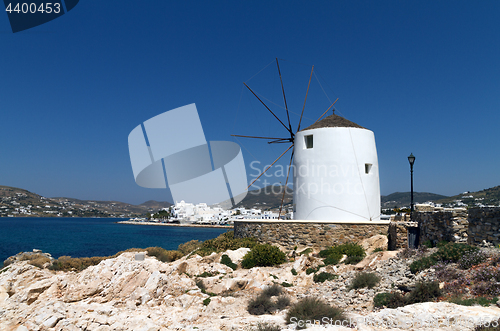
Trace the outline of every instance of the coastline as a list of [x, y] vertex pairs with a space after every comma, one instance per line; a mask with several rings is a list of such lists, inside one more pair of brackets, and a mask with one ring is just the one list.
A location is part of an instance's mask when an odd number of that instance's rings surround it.
[[192, 224], [188, 224], [168, 223], [146, 222], [124, 221], [118, 221], [117, 224], [123, 224], [142, 225], [163, 226], [167, 226], [186, 227], [190, 227], [211, 228], [220, 228], [233, 229], [233, 225], [224, 225]]

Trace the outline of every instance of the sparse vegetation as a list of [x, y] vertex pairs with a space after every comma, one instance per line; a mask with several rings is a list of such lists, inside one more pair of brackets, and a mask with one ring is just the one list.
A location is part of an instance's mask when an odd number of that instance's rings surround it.
[[441, 295], [441, 291], [439, 288], [439, 282], [428, 282], [422, 281], [417, 283], [414, 289], [404, 296], [397, 292], [390, 292], [380, 293], [376, 295], [373, 300], [374, 306], [380, 308], [384, 307], [391, 308], [396, 308], [404, 306], [410, 304], [432, 301], [437, 298]]
[[211, 299], [209, 298], [207, 298], [203, 300], [203, 304], [206, 306], [208, 306], [211, 301]]
[[376, 294], [373, 301], [374, 305], [374, 307], [380, 308], [384, 307], [391, 308], [396, 308], [404, 306], [406, 304], [404, 298], [400, 293], [396, 292], [387, 292], [383, 293]]
[[102, 257], [91, 257], [75, 258], [68, 256], [62, 256], [53, 262], [49, 269], [56, 271], [81, 271], [90, 266], [97, 265], [102, 261], [107, 259], [114, 258], [125, 252], [146, 252], [148, 256], [153, 256], [161, 262], [172, 262], [182, 257], [182, 255], [179, 251], [171, 250], [166, 250], [160, 247], [150, 247], [143, 249], [133, 248], [121, 251], [112, 256]]
[[234, 231], [229, 231], [220, 235], [216, 238], [204, 241], [199, 249], [194, 252], [201, 256], [205, 256], [209, 255], [214, 252], [223, 252], [229, 250], [235, 250], [244, 247], [252, 249], [258, 242], [253, 238], [234, 238]]
[[186, 255], [198, 249], [202, 246], [202, 242], [201, 242], [197, 240], [192, 240], [185, 243], [179, 245], [177, 250], [183, 255]]
[[312, 248], [308, 248], [298, 253], [298, 255], [306, 255], [310, 254], [313, 250]]
[[337, 264], [341, 260], [343, 255], [348, 256], [344, 262], [346, 264], [353, 264], [357, 263], [363, 259], [366, 255], [365, 251], [361, 245], [352, 243], [347, 243], [339, 245], [333, 246], [325, 250], [319, 251], [319, 256], [325, 259], [323, 261], [325, 265], [330, 265]]
[[349, 288], [350, 289], [368, 288], [370, 289], [374, 287], [379, 283], [380, 279], [381, 278], [374, 273], [362, 272], [361, 272], [356, 274], [356, 275], [353, 279]]
[[265, 322], [259, 322], [254, 330], [255, 331], [280, 331], [281, 329], [279, 326]]
[[279, 295], [277, 299], [275, 305], [277, 310], [281, 310], [285, 309], [290, 306], [290, 303], [291, 301], [289, 297], [285, 295]]
[[196, 277], [204, 278], [211, 277], [215, 276], [219, 274], [220, 273], [216, 271], [214, 272], [210, 272], [204, 271], [203, 273], [195, 276]]
[[267, 287], [263, 290], [262, 294], [268, 297], [278, 296], [282, 294], [283, 292], [283, 290], [281, 286], [277, 284], [273, 284], [273, 285]]
[[436, 281], [430, 282], [422, 281], [417, 283], [415, 288], [409, 293], [405, 297], [405, 302], [408, 304], [418, 303], [431, 301], [440, 296], [441, 295], [441, 291], [439, 287], [439, 283]]
[[480, 305], [485, 307], [494, 304], [498, 301], [498, 297], [490, 298], [485, 297], [481, 296], [473, 298], [465, 299], [464, 299], [460, 296], [456, 296], [448, 299], [447, 301], [457, 304], [467, 306]]
[[[287, 308], [290, 304], [290, 300], [283, 292], [283, 288], [277, 284], [272, 285], [267, 287], [256, 297], [250, 300], [247, 307], [248, 312], [253, 315], [259, 315], [271, 313], [277, 310], [281, 310]], [[277, 297], [276, 301], [272, 299], [273, 297]]]
[[270, 297], [262, 294], [261, 294], [256, 297], [250, 300], [247, 307], [248, 312], [253, 315], [261, 315], [271, 313], [276, 310], [275, 305], [272, 301]]
[[293, 267], [291, 270], [292, 275], [297, 276], [298, 273], [297, 272]]
[[320, 270], [320, 268], [324, 266], [325, 265], [319, 265], [321, 266], [314, 267], [310, 267], [306, 269], [306, 274], [308, 275], [312, 273], [315, 273]]
[[330, 273], [326, 272], [322, 272], [318, 274], [315, 274], [313, 278], [314, 282], [318, 283], [322, 283], [328, 280], [332, 280], [338, 277], [337, 275]]
[[302, 329], [306, 328], [308, 324], [324, 324], [327, 320], [329, 324], [333, 324], [337, 321], [343, 321], [347, 319], [342, 309], [335, 307], [329, 305], [320, 299], [312, 297], [306, 297], [290, 307], [286, 316], [286, 320], [288, 324], [295, 324], [297, 329]]
[[437, 264], [438, 262], [451, 263], [459, 263], [464, 269], [468, 269], [473, 265], [480, 263], [487, 258], [479, 252], [479, 248], [465, 244], [459, 243], [447, 243], [441, 242], [438, 244], [439, 250], [429, 256], [425, 256], [412, 262], [410, 269], [413, 274]]

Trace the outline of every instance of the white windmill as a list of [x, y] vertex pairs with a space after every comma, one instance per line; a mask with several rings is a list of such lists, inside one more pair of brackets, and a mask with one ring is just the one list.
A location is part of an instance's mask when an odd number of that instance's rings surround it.
[[[380, 192], [377, 154], [374, 133], [342, 117], [335, 114], [322, 118], [334, 105], [337, 100], [332, 104], [314, 124], [300, 131], [300, 129], [314, 68], [312, 68], [306, 95], [297, 130], [293, 131], [290, 121], [289, 111], [280, 72], [278, 59], [276, 59], [283, 95], [284, 104], [288, 121], [287, 125], [255, 94], [246, 83], [245, 85], [288, 132], [289, 137], [281, 138], [234, 135], [240, 137], [268, 139], [270, 143], [290, 143], [290, 145], [271, 165], [275, 163], [291, 149], [290, 166], [293, 161], [293, 192], [294, 220], [353, 222], [380, 221]], [[249, 187], [270, 168], [269, 166], [251, 183]], [[284, 190], [280, 212], [281, 217], [284, 194]], [[287, 185], [290, 172], [289, 170], [285, 185]]]

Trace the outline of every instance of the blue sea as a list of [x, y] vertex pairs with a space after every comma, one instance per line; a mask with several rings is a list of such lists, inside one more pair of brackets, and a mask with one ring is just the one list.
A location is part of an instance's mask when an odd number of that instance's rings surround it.
[[178, 245], [194, 239], [201, 241], [214, 238], [232, 229], [216, 228], [204, 228], [161, 226], [119, 224], [115, 222], [128, 219], [106, 218], [0, 218], [0, 266], [5, 259], [22, 251], [30, 251], [38, 249], [51, 254], [55, 258], [65, 255], [75, 257], [108, 256], [129, 248], [143, 248], [157, 246], [170, 250], [177, 249]]

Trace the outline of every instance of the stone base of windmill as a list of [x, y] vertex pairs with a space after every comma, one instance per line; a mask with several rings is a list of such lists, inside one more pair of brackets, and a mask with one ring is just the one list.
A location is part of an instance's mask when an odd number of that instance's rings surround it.
[[236, 238], [254, 237], [261, 243], [277, 244], [288, 250], [293, 250], [297, 247], [310, 247], [320, 249], [324, 249], [336, 244], [341, 244], [349, 242], [356, 243], [368, 238], [378, 235], [388, 235], [389, 229], [390, 221], [368, 221], [364, 222], [350, 221], [312, 221], [290, 220], [260, 220], [239, 220], [234, 222], [234, 233]]

